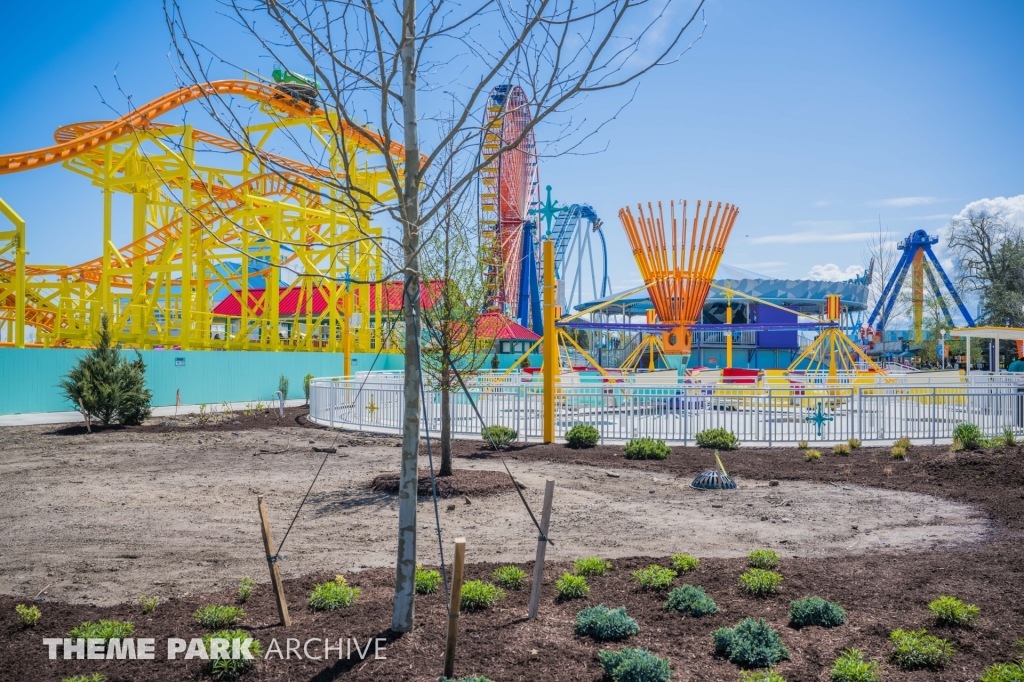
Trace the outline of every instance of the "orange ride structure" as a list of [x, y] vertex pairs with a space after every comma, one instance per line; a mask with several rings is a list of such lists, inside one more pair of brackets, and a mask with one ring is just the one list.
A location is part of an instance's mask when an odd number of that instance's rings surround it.
[[683, 200], [678, 207], [675, 201], [669, 201], [667, 223], [661, 201], [654, 207], [649, 201], [646, 212], [642, 204], [638, 204], [635, 218], [629, 206], [620, 209], [619, 216], [631, 245], [635, 259], [648, 290], [659, 323], [675, 325], [674, 329], [644, 339], [652, 357], [657, 352], [684, 357], [682, 363], [684, 367], [691, 351], [691, 333], [687, 326], [698, 322], [706, 299], [739, 210], [736, 205], [698, 201], [690, 221], [687, 201]]
[[[366, 284], [381, 275], [380, 228], [369, 224], [370, 209], [396, 197], [384, 154], [400, 159], [404, 148], [377, 135], [358, 131], [336, 117], [270, 84], [251, 80], [222, 80], [181, 88], [114, 120], [79, 123], [58, 128], [51, 146], [33, 151], [0, 155], [0, 174], [19, 173], [54, 164], [87, 178], [103, 195], [103, 215], [95, 217], [98, 257], [75, 266], [26, 264], [26, 247], [35, 239], [12, 207], [0, 199], [0, 221], [10, 220], [16, 229], [0, 232], [0, 324], [4, 325], [4, 345], [25, 346], [26, 328], [34, 328], [35, 345], [50, 347], [91, 346], [103, 315], [109, 319], [113, 341], [135, 348], [172, 347], [184, 349], [281, 350], [368, 352], [382, 347], [382, 288]], [[201, 97], [248, 105], [245, 118], [255, 120], [233, 140], [196, 129], [190, 124], [155, 122], [158, 118]], [[112, 236], [115, 193], [130, 197], [131, 243], [117, 247]], [[265, 150], [273, 145], [293, 147], [289, 140], [310, 139], [321, 165], [311, 165]], [[213, 307], [228, 296], [240, 301], [239, 315], [214, 316]], [[286, 297], [291, 309], [281, 310]]]

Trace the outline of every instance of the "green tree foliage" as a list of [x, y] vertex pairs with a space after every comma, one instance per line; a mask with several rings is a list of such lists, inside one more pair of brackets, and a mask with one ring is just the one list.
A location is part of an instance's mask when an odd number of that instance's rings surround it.
[[135, 359], [130, 360], [120, 355], [120, 345], [112, 347], [108, 323], [105, 315], [101, 320], [101, 327], [96, 346], [80, 359], [61, 381], [60, 388], [65, 398], [81, 411], [87, 422], [98, 421], [106, 426], [115, 420], [123, 425], [138, 425], [150, 416], [151, 393], [145, 386], [145, 362], [137, 351]]
[[747, 668], [767, 668], [789, 658], [789, 651], [783, 644], [777, 632], [761, 619], [746, 618], [732, 628], [719, 628], [712, 633], [716, 653], [725, 656], [733, 663]]

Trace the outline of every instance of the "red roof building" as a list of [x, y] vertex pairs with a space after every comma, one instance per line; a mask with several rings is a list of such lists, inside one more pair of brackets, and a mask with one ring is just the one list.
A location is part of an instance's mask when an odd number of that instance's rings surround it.
[[477, 322], [477, 337], [481, 339], [493, 339], [497, 341], [528, 341], [532, 343], [540, 339], [539, 335], [498, 312], [489, 312], [481, 315]]

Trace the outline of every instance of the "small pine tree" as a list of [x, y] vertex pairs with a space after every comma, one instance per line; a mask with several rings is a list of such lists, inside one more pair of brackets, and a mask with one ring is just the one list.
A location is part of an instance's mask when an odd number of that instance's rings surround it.
[[279, 383], [278, 390], [281, 392], [283, 400], [287, 400], [288, 393], [289, 389], [289, 380], [286, 376], [282, 374], [279, 379]]
[[308, 374], [304, 376], [303, 382], [303, 386], [306, 404], [309, 405], [310, 393], [310, 383], [314, 376], [312, 373], [308, 373]]
[[103, 315], [97, 345], [75, 365], [61, 381], [60, 388], [65, 398], [82, 411], [88, 425], [95, 420], [107, 425], [116, 420], [123, 425], [137, 425], [150, 416], [151, 393], [145, 386], [145, 363], [137, 351], [135, 360], [128, 360], [120, 355], [120, 345], [112, 347], [107, 317]]
[[495, 370], [499, 369], [500, 363], [499, 358], [497, 352], [495, 352], [492, 357], [491, 362], [491, 370]]

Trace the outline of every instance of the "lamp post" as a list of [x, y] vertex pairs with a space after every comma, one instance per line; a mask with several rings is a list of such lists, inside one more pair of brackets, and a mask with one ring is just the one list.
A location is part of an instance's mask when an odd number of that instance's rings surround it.
[[945, 349], [945, 336], [947, 332], [944, 328], [940, 330], [941, 338], [941, 343], [939, 352], [940, 358], [941, 368], [944, 369]]

